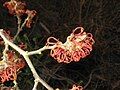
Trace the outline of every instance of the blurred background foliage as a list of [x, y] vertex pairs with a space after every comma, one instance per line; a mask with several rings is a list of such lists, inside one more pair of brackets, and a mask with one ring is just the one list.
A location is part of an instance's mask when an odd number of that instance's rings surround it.
[[[89, 32], [93, 34], [95, 41], [95, 43], [93, 47], [93, 50], [90, 55], [80, 61], [76, 63], [72, 62], [73, 63], [67, 64], [57, 63], [54, 59], [49, 56], [49, 50], [45, 51], [40, 55], [35, 55], [30, 57], [39, 75], [48, 83], [53, 87], [56, 88], [58, 87], [63, 90], [66, 90], [71, 87], [72, 84], [79, 84], [85, 86], [85, 90], [120, 90], [120, 26], [120, 1], [118, 0], [23, 0], [21, 1], [25, 1], [29, 9], [33, 9], [37, 11], [37, 15], [34, 19], [34, 24], [32, 24], [32, 28], [28, 29], [29, 28], [24, 28], [23, 32], [20, 33], [19, 38], [17, 38], [18, 43], [19, 42], [23, 42], [27, 44], [27, 49], [28, 51], [35, 50], [39, 48], [44, 46], [46, 41], [48, 37], [53, 36], [64, 42], [66, 41], [66, 37], [72, 32], [72, 30], [78, 26], [80, 26], [84, 27], [86, 32]], [[8, 0], [0, 0], [0, 28], [2, 28], [12, 31], [10, 32], [14, 35], [17, 29], [17, 21], [16, 17], [9, 14], [7, 10], [3, 7], [3, 3], [7, 1]], [[21, 90], [31, 90], [33, 86], [34, 80], [34, 79], [30, 70], [27, 65], [26, 68], [23, 70], [21, 72], [18, 76], [18, 80], [17, 81], [19, 86]], [[40, 84], [39, 83], [38, 90], [47, 90]]]

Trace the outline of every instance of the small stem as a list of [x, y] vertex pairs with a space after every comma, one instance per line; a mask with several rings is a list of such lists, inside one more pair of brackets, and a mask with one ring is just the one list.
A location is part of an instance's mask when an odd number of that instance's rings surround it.
[[7, 56], [6, 52], [7, 52], [9, 46], [6, 42], [5, 44], [5, 48], [3, 52], [3, 60], [6, 61], [7, 60]]
[[16, 90], [20, 90], [18, 86], [18, 84], [15, 79], [13, 82], [14, 84], [14, 88], [15, 86]]
[[28, 55], [41, 54], [41, 52], [45, 50], [54, 48], [55, 46], [56, 45], [52, 46], [44, 46], [44, 47], [37, 50], [28, 52]]
[[22, 30], [20, 29], [19, 28], [16, 34], [13, 39], [14, 42], [15, 40], [19, 34]]
[[28, 19], [28, 17], [27, 17], [21, 26], [21, 29], [24, 27]]
[[32, 90], [37, 90], [37, 86], [39, 81], [35, 80], [34, 86]]
[[[17, 26], [18, 29], [16, 34], [13, 39], [14, 42], [15, 40], [18, 35], [22, 30], [21, 26], [20, 28], [21, 24], [21, 19], [19, 15], [16, 15], [18, 23], [18, 28]], [[16, 8], [16, 7], [15, 6], [15, 8]]]
[[22, 24], [21, 26], [21, 19], [18, 15], [17, 17], [18, 21], [18, 29], [16, 34], [13, 39], [14, 42], [16, 38], [23, 29], [23, 28], [25, 25], [29, 17], [26, 18]]

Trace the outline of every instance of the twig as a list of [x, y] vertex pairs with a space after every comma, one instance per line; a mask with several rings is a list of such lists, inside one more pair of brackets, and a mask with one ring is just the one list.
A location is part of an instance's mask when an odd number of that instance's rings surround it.
[[40, 21], [40, 25], [50, 34], [50, 30], [41, 22]]
[[87, 83], [83, 88], [86, 89], [90, 83], [92, 79], [92, 76], [95, 71], [100, 70], [100, 68], [92, 70], [92, 72], [90, 74], [89, 79]]
[[18, 29], [16, 34], [13, 39], [14, 42], [16, 38], [23, 29], [23, 28], [25, 25], [29, 17], [26, 18], [22, 24], [23, 25], [19, 25], [21, 24], [21, 20], [19, 16], [17, 16], [18, 22]]
[[39, 81], [36, 81], [36, 79], [32, 90], [37, 90], [37, 86]]
[[45, 50], [54, 48], [55, 46], [56, 45], [52, 46], [44, 46], [44, 47], [37, 50], [28, 52], [28, 55], [41, 54], [41, 52]]
[[16, 34], [13, 39], [14, 42], [15, 40], [18, 35], [22, 30], [20, 26], [21, 22], [21, 18], [17, 15], [18, 27], [18, 29]]
[[5, 62], [7, 59], [6, 53], [7, 51], [9, 46], [6, 42], [4, 45], [5, 45], [4, 51], [3, 52], [3, 56], [2, 58]]

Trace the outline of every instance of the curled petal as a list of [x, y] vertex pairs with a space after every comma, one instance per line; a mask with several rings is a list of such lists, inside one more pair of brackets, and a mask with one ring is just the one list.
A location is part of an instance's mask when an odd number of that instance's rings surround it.
[[82, 48], [86, 48], [90, 50], [88, 51], [92, 51], [92, 45], [88, 43], [84, 43], [82, 46]]
[[59, 43], [60, 41], [53, 37], [49, 37], [47, 40], [47, 41], [46, 45], [51, 46], [52, 46]]
[[68, 50], [64, 52], [63, 52], [62, 56], [61, 60], [62, 58], [62, 62], [67, 63], [69, 63], [74, 60], [72, 59], [71, 54]]
[[82, 48], [82, 49], [84, 52], [85, 56], [83, 57], [85, 57], [90, 54], [90, 50], [87, 48]]
[[79, 61], [81, 57], [80, 51], [73, 51], [72, 57], [75, 62]]
[[53, 50], [52, 48], [50, 55], [60, 63], [62, 62], [66, 63], [70, 63], [72, 60], [71, 53], [70, 52], [65, 50], [62, 48], [54, 48]]
[[84, 41], [87, 43], [94, 44], [95, 40], [94, 42], [93, 35], [90, 33], [85, 34], [87, 35]]
[[62, 48], [56, 47], [50, 51], [52, 52], [50, 53], [53, 58], [54, 56], [59, 54], [64, 50]]
[[61, 55], [63, 51], [64, 53], [64, 49], [57, 47], [53, 49], [52, 49], [50, 54], [53, 58], [54, 57], [55, 60], [56, 58], [59, 62], [60, 58]]
[[90, 33], [85, 34], [88, 36], [86, 37], [93, 38], [93, 35]]
[[79, 36], [77, 35], [81, 35], [83, 33], [84, 29], [83, 27], [78, 27], [73, 30], [73, 34]]
[[59, 63], [64, 62], [65, 61], [64, 52], [66, 51], [62, 50], [57, 56], [56, 54], [56, 58]]

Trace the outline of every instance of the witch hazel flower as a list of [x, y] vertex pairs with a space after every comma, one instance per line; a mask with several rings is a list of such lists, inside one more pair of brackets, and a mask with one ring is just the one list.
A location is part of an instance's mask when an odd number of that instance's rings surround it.
[[10, 0], [9, 2], [5, 2], [4, 5], [7, 9], [8, 8], [10, 14], [15, 15], [15, 14], [20, 16], [24, 14], [26, 10], [26, 4], [20, 1], [14, 0]]
[[[13, 62], [15, 63], [11, 62], [7, 62], [6, 65], [7, 63], [7, 67], [3, 68], [0, 69], [0, 82], [3, 83], [7, 81], [11, 81], [9, 80], [13, 81], [17, 79], [17, 75], [18, 71], [24, 67], [24, 63], [20, 61], [15, 62], [17, 63]], [[4, 63], [5, 63], [5, 62], [4, 61]]]
[[92, 50], [92, 45], [94, 44], [94, 40], [92, 35], [91, 33], [87, 33], [83, 31], [85, 30], [81, 27], [76, 27], [78, 28], [75, 28], [71, 34], [69, 35], [71, 36], [68, 36], [66, 41], [67, 42], [63, 43], [55, 38], [53, 37], [49, 37], [47, 41], [47, 44], [45, 45], [49, 46], [54, 45], [55, 47], [51, 49], [50, 55], [56, 60], [60, 63], [62, 62], [65, 63], [69, 63], [73, 61], [77, 62], [80, 61], [81, 58], [84, 58], [89, 55]]
[[26, 10], [26, 12], [25, 12], [28, 16], [26, 22], [26, 27], [31, 28], [31, 24], [33, 21], [32, 20], [36, 14], [36, 11], [34, 10]]
[[17, 75], [20, 70], [20, 69], [24, 68], [25, 64], [25, 63], [24, 59], [20, 58], [16, 56], [15, 52], [9, 50], [7, 53], [7, 57], [9, 57], [6, 59], [9, 59], [5, 61], [5, 60], [0, 61], [0, 83], [3, 83], [7, 81], [15, 81], [17, 79]]
[[25, 21], [26, 21], [25, 24], [27, 28], [31, 28], [31, 24], [33, 21], [32, 20], [36, 14], [36, 11], [34, 10], [30, 10], [26, 8], [26, 4], [23, 2], [16, 0], [10, 0], [9, 2], [5, 2], [4, 5], [9, 11], [10, 14], [15, 15], [18, 17], [19, 17], [20, 20], [22, 15], [27, 15], [27, 17]]

